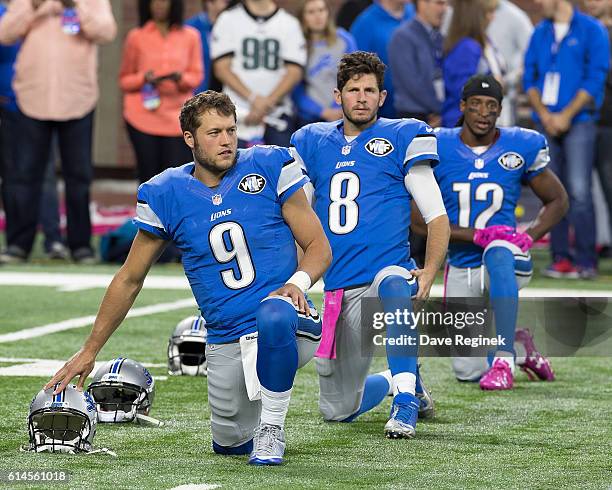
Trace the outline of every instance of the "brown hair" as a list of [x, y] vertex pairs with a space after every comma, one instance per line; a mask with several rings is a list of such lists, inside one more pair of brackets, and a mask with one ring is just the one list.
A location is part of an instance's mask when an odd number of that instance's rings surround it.
[[[329, 0], [322, 0], [327, 8], [328, 14], [328, 21], [324, 31], [324, 37], [328, 45], [331, 46], [335, 44], [337, 40], [337, 29], [332, 14], [332, 12]], [[304, 36], [307, 42], [309, 52], [311, 50], [313, 41], [312, 37], [312, 33], [306, 26], [304, 18], [306, 6], [309, 3], [316, 0], [300, 0], [297, 9], [297, 17], [300, 22]]]
[[486, 14], [497, 7], [497, 0], [454, 0], [453, 13], [449, 31], [444, 43], [444, 53], [449, 53], [461, 39], [468, 37], [474, 39], [484, 49], [486, 42]]
[[182, 132], [188, 131], [194, 135], [200, 125], [200, 116], [207, 111], [214, 111], [224, 116], [233, 116], [236, 121], [236, 107], [230, 98], [226, 94], [210, 90], [207, 90], [196, 95], [185, 102], [181, 110], [179, 118]]
[[337, 81], [337, 88], [341, 91], [348, 81], [356, 75], [375, 74], [379, 90], [382, 91], [384, 86], [384, 77], [386, 66], [376, 54], [369, 52], [357, 51], [352, 53], [343, 55], [338, 66]]

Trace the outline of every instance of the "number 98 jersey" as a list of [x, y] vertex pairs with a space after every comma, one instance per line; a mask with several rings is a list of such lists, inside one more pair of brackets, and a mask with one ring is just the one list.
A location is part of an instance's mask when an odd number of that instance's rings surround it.
[[[494, 225], [504, 225], [516, 227], [515, 210], [521, 191], [521, 182], [527, 182], [544, 171], [549, 161], [548, 145], [544, 136], [535, 131], [518, 127], [506, 128], [498, 128], [500, 133], [498, 138], [483, 154], [477, 154], [460, 139], [461, 127], [449, 129], [436, 129], [440, 165], [435, 168], [434, 172], [440, 187], [450, 222], [459, 226], [481, 229]], [[483, 249], [473, 244], [452, 242], [449, 247], [448, 262], [453, 266], [463, 268], [481, 266]]]
[[297, 269], [297, 255], [293, 234], [283, 218], [281, 209], [286, 200], [308, 182], [300, 166], [285, 148], [256, 146], [247, 150], [238, 150], [237, 162], [224, 176], [219, 186], [211, 189], [194, 177], [195, 163], [168, 169], [140, 186], [138, 192], [137, 215], [134, 222], [139, 228], [165, 240], [171, 240], [183, 253], [182, 260], [185, 273], [206, 324], [209, 343], [226, 343], [256, 330], [255, 313], [261, 300], [284, 284]]
[[326, 291], [370, 284], [378, 272], [387, 266], [396, 265], [411, 269], [416, 267], [410, 256], [409, 237], [411, 198], [406, 188], [404, 180], [411, 167], [417, 163], [437, 164], [436, 138], [432, 129], [423, 122], [414, 119], [394, 120], [381, 118], [349, 143], [344, 135], [342, 121], [311, 124], [300, 129], [292, 137], [293, 152], [297, 160], [302, 162], [314, 186], [314, 209], [322, 224], [332, 248], [333, 260], [324, 277]]

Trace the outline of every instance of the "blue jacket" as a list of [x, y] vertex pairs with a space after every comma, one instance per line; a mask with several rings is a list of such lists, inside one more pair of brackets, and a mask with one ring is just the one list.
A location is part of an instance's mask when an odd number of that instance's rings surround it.
[[199, 31], [201, 37], [204, 71], [204, 78], [200, 86], [195, 89], [194, 93], [199, 93], [208, 89], [212, 75], [210, 55], [209, 39], [211, 34], [213, 25], [205, 11], [200, 13], [192, 17], [185, 21], [185, 24], [195, 28]]
[[440, 34], [440, 46], [435, 46], [433, 41], [425, 26], [418, 19], [413, 19], [401, 25], [394, 33], [388, 47], [389, 67], [393, 74], [395, 108], [399, 112], [430, 114], [441, 114], [441, 102], [436, 94], [434, 80], [442, 78], [441, 67], [442, 36]]
[[[556, 46], [553, 22], [548, 19], [537, 25], [530, 41], [525, 57], [523, 84], [525, 91], [535, 87], [542, 95], [545, 77], [548, 72], [558, 72], [560, 76], [560, 84], [557, 105], [547, 107], [552, 112], [560, 112], [570, 103], [579, 90], [583, 89], [593, 97], [595, 103], [584, 107], [574, 118], [573, 122], [595, 120], [598, 116], [597, 109], [603, 104], [604, 86], [609, 67], [610, 49], [608, 35], [603, 25], [595, 19], [575, 9], [573, 15], [568, 33], [558, 46]], [[540, 120], [534, 110], [533, 116], [536, 121]]]
[[[12, 88], [12, 83], [14, 76], [14, 64], [20, 47], [20, 43], [16, 43], [8, 46], [0, 45], [0, 106], [13, 112], [17, 111], [17, 107], [15, 95]], [[6, 7], [4, 5], [0, 5], [0, 19], [6, 11]]]
[[445, 57], [443, 63], [443, 71], [445, 94], [442, 111], [442, 127], [454, 127], [461, 116], [460, 105], [462, 89], [464, 85], [472, 75], [483, 73], [489, 73], [488, 65], [483, 56], [483, 51], [479, 43], [472, 38], [466, 37], [459, 41], [449, 53]]
[[[352, 26], [350, 31], [356, 41], [359, 50], [372, 52], [376, 53], [385, 64], [388, 65], [388, 54], [387, 50], [388, 44], [393, 33], [400, 25], [403, 21], [408, 20], [414, 16], [414, 6], [407, 3], [403, 19], [397, 19], [391, 15], [377, 3], [374, 3], [357, 17]], [[385, 103], [378, 113], [382, 117], [395, 118], [395, 111], [393, 101], [393, 86], [391, 74], [391, 70], [388, 69], [385, 74], [384, 87], [388, 93]]]

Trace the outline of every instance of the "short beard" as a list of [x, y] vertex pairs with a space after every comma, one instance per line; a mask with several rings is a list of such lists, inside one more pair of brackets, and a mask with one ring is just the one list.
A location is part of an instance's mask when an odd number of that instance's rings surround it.
[[352, 124], [357, 128], [361, 128], [370, 124], [371, 122], [376, 120], [378, 116], [378, 110], [374, 112], [371, 118], [366, 121], [363, 122], [354, 120], [345, 109], [344, 102], [342, 105], [342, 109], [344, 117]]
[[237, 160], [238, 155], [236, 153], [234, 161], [230, 167], [225, 169], [221, 169], [216, 166], [213, 162], [204, 155], [202, 148], [194, 138], [194, 143], [193, 154], [195, 163], [212, 174], [216, 176], [220, 176], [232, 169]]

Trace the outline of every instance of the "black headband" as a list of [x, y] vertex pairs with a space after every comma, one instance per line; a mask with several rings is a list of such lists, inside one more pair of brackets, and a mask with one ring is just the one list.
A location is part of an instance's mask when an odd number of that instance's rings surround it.
[[487, 96], [495, 98], [501, 104], [503, 97], [503, 91], [500, 83], [491, 75], [475, 75], [467, 81], [462, 90], [462, 100], [466, 100], [472, 96]]

